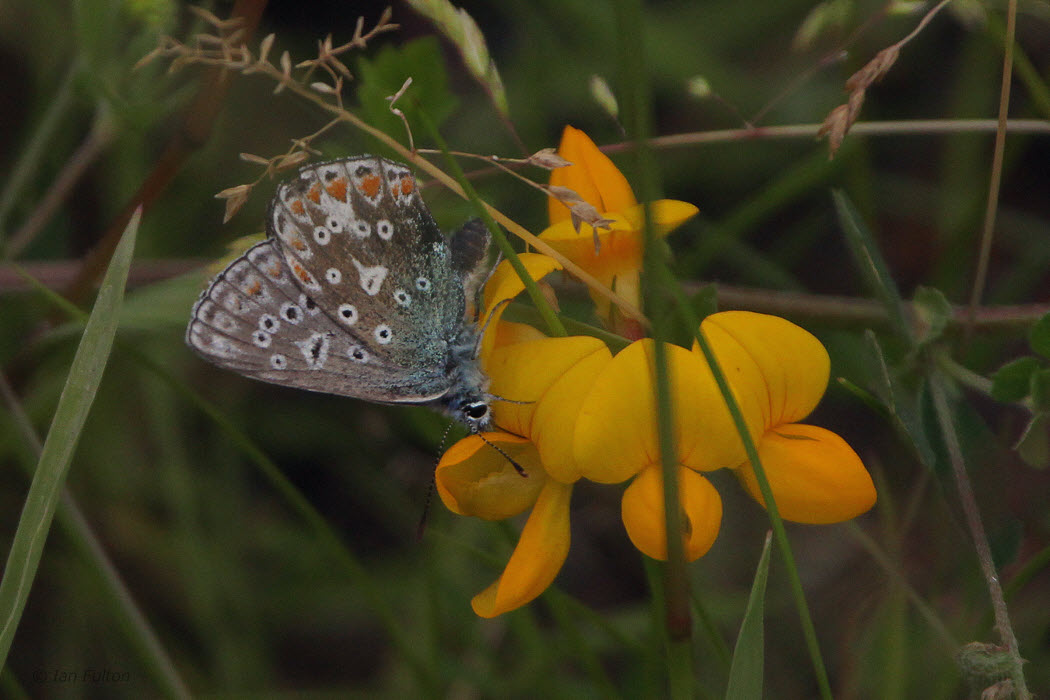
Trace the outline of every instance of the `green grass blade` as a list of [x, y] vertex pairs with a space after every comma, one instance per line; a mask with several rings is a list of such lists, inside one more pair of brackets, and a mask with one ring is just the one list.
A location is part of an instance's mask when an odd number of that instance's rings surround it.
[[857, 210], [844, 192], [837, 190], [832, 193], [836, 210], [845, 235], [845, 239], [868, 285], [886, 307], [892, 326], [899, 336], [914, 345], [914, 334], [904, 315], [904, 305], [898, 289], [879, 250], [871, 233], [866, 226]]
[[94, 399], [113, 343], [140, 218], [138, 211], [131, 219], [113, 256], [71, 367], [39, 460], [12, 543], [0, 588], [0, 667], [5, 663], [33, 581], [78, 439]]
[[771, 531], [767, 536], [759, 562], [734, 652], [726, 695], [726, 700], [750, 700], [762, 698], [764, 659], [764, 599], [768, 574], [772, 535]]

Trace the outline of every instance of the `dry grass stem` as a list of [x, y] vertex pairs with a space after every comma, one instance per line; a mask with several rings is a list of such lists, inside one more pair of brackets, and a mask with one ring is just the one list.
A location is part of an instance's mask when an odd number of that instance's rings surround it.
[[870, 61], [847, 80], [845, 86], [850, 95], [846, 103], [835, 108], [827, 116], [818, 132], [818, 136], [828, 136], [829, 144], [829, 158], [833, 158], [853, 124], [857, 121], [864, 101], [866, 90], [885, 75], [898, 59], [901, 48], [915, 37], [950, 0], [942, 0], [925, 15], [913, 31], [896, 43], [882, 50]]

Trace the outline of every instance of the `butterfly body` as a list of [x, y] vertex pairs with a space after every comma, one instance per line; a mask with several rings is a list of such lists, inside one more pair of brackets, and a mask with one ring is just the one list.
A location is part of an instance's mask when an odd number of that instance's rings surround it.
[[267, 240], [252, 247], [215, 277], [196, 304], [186, 334], [188, 344], [204, 358], [220, 366], [263, 381], [383, 403], [425, 404], [442, 410], [477, 432], [490, 426], [488, 381], [477, 359], [478, 331], [466, 307], [488, 248], [488, 231], [473, 221], [448, 239], [442, 234], [418, 192], [416, 182], [407, 166], [379, 157], [361, 156], [303, 167], [298, 177], [280, 185], [267, 210]]

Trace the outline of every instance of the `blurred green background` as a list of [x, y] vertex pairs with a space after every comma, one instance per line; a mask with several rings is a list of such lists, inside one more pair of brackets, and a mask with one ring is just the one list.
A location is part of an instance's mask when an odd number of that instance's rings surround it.
[[[664, 695], [664, 651], [650, 589], [654, 568], [629, 544], [620, 521], [618, 487], [580, 486], [573, 495], [573, 549], [552, 593], [523, 610], [488, 622], [474, 617], [468, 601], [498, 575], [515, 540], [515, 529], [453, 516], [435, 501], [424, 540], [415, 537], [446, 420], [424, 409], [384, 407], [257, 383], [203, 363], [182, 343], [185, 323], [211, 263], [236, 237], [259, 232], [273, 184], [266, 180], [226, 226], [216, 193], [262, 174], [237, 154], [277, 155], [328, 120], [319, 110], [260, 76], [231, 74], [213, 123], [162, 181], [153, 181], [208, 73], [197, 65], [169, 75], [164, 58], [132, 71], [164, 33], [186, 41], [204, 26], [180, 3], [104, 0], [42, 3], [10, 0], [0, 5], [0, 224], [4, 250], [54, 290], [66, 290], [86, 257], [144, 185], [154, 198], [144, 213], [122, 325], [69, 475], [69, 490], [128, 589], [122, 606], [99, 565], [61, 518], [52, 532], [0, 685], [12, 697], [147, 697], [170, 694], [172, 668], [193, 695], [308, 694], [317, 697], [587, 697]], [[762, 136], [659, 148], [657, 156], [665, 196], [694, 203], [702, 213], [669, 237], [680, 279], [693, 286], [712, 281], [761, 290], [771, 305], [785, 292], [869, 297], [846, 244], [830, 193], [841, 188], [860, 210], [906, 299], [920, 286], [934, 286], [959, 305], [971, 294], [995, 134], [919, 132], [849, 137], [833, 161], [823, 140]], [[789, 527], [836, 697], [966, 697], [962, 680], [931, 616], [959, 642], [993, 641], [987, 596], [944, 463], [925, 465], [888, 420], [834, 381], [812, 421], [843, 435], [864, 459], [880, 491], [879, 505], [855, 524]], [[845, 78], [914, 28], [922, 14], [894, 14], [881, 2], [825, 2], [828, 23], [807, 43], [797, 38], [815, 2], [645, 2], [645, 37], [656, 135], [819, 122], [845, 98]], [[618, 36], [611, 7], [588, 0], [462, 3], [479, 24], [506, 87], [514, 128], [530, 152], [556, 144], [565, 123], [582, 128], [601, 146], [624, 140], [620, 127], [592, 98], [588, 83], [597, 73], [621, 95]], [[1025, 412], [974, 393], [954, 397], [978, 501], [1007, 586], [1024, 571], [1009, 603], [1033, 691], [1050, 689], [1048, 572], [1036, 562], [1050, 543], [1048, 472], [1025, 466], [1010, 448], [1025, 427]], [[392, 19], [402, 26], [345, 59], [357, 79], [346, 87], [347, 106], [398, 139], [404, 128], [377, 106], [408, 77], [453, 150], [521, 156], [519, 148], [454, 50], [426, 20], [398, 1]], [[999, 106], [1003, 6], [956, 1], [906, 47], [886, 77], [868, 91], [862, 121], [995, 118]], [[711, 475], [726, 504], [722, 531], [712, 551], [689, 569], [698, 612], [694, 662], [700, 697], [719, 697], [768, 521], [727, 474]], [[1050, 285], [1050, 142], [1045, 133], [1009, 135], [986, 304], [1044, 303]], [[36, 431], [45, 436], [81, 329], [5, 269], [0, 290], [0, 367]], [[266, 3], [250, 46], [276, 32], [272, 61], [287, 49], [295, 62], [315, 56], [318, 39], [350, 40], [359, 15], [372, 27], [385, 4], [335, 1]], [[775, 558], [766, 602], [766, 697], [805, 698], [816, 692], [783, 573]], [[1049, 118], [1050, 7], [1030, 1], [1018, 21], [1019, 57], [1032, 71], [1015, 79], [1010, 116]], [[15, 531], [35, 457], [8, 403], [0, 414], [0, 542]], [[820, 336], [831, 352], [833, 376], [870, 387], [877, 372], [863, 341], [864, 320], [786, 315]], [[987, 329], [952, 349], [963, 364], [984, 376], [1027, 350], [1022, 322]], [[484, 199], [536, 233], [546, 226], [546, 204], [535, 190], [486, 170], [473, 179]], [[377, 142], [345, 125], [313, 144], [326, 158], [383, 151]], [[435, 186], [423, 194], [446, 230], [471, 216], [469, 205]], [[122, 612], [132, 598], [171, 665], [166, 673]], [[128, 675], [111, 682], [59, 682], [53, 673], [89, 669]], [[716, 96], [692, 97], [686, 87], [696, 76], [706, 79]], [[267, 469], [283, 474], [298, 496], [282, 491]], [[320, 520], [304, 518], [295, 498], [315, 509]], [[864, 549], [865, 536], [876, 542], [885, 560]], [[213, 3], [208, 8], [226, 18], [233, 4]]]

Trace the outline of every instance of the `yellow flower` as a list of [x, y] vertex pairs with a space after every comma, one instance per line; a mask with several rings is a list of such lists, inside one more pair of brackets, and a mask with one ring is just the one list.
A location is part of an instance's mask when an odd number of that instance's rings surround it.
[[515, 516], [531, 507], [531, 512], [513, 554], [499, 579], [472, 599], [472, 607], [479, 616], [492, 617], [521, 606], [535, 598], [549, 586], [564, 562], [569, 549], [569, 503], [572, 487], [548, 478], [539, 462], [535, 448], [527, 439], [504, 433], [488, 433], [484, 437], [516, 461], [528, 476], [524, 478], [506, 458], [476, 435], [460, 441], [444, 454], [435, 476], [440, 497], [449, 509], [458, 514], [496, 520]]
[[[620, 512], [629, 537], [639, 550], [656, 559], [667, 558], [663, 477], [657, 431], [653, 368], [654, 340], [640, 339], [613, 356], [604, 342], [589, 336], [550, 338], [530, 326], [502, 321], [505, 302], [519, 294], [524, 286], [508, 264], [503, 262], [486, 285], [481, 316], [485, 331], [481, 351], [482, 364], [491, 381], [494, 421], [500, 430], [463, 439], [443, 454], [435, 475], [439, 495], [452, 512], [496, 521], [530, 512], [515, 549], [500, 577], [471, 601], [476, 614], [490, 618], [529, 603], [549, 586], [565, 561], [570, 544], [569, 507], [573, 484], [581, 478], [607, 484], [630, 482], [623, 494]], [[782, 516], [799, 522], [826, 523], [849, 519], [869, 509], [875, 500], [874, 487], [858, 456], [839, 436], [821, 428], [800, 424], [822, 398], [830, 371], [827, 353], [816, 338], [782, 318], [745, 312], [723, 312], [706, 318], [701, 326], [718, 358], [759, 454]], [[691, 562], [707, 552], [718, 535], [722, 514], [721, 498], [703, 472], [732, 467], [745, 489], [761, 503], [757, 480], [714, 377], [700, 350], [668, 345], [665, 352], [671, 381], [673, 432], [685, 555]], [[591, 272], [620, 291], [635, 289], [641, 257], [641, 212], [624, 178], [584, 134], [569, 127], [562, 143], [562, 156], [578, 163], [558, 180], [592, 201], [614, 223], [611, 232], [600, 231], [602, 254], [594, 256], [589, 227], [574, 235], [567, 214], [551, 204], [552, 230], [563, 252], [574, 249], [576, 261], [593, 256]], [[519, 257], [534, 280], [560, 267], [547, 256], [526, 253]], [[654, 203], [659, 223], [661, 212], [685, 203]]]
[[[563, 133], [558, 154], [573, 165], [553, 170], [549, 185], [573, 190], [603, 218], [609, 221], [608, 227], [593, 228], [589, 223], [582, 223], [578, 232], [572, 223], [569, 207], [553, 197], [548, 199], [550, 226], [539, 237], [628, 301], [640, 307], [641, 301], [639, 278], [643, 253], [644, 206], [638, 204], [626, 179], [607, 156], [602, 153], [584, 132], [567, 125]], [[698, 212], [694, 205], [676, 200], [659, 200], [649, 205], [657, 235], [665, 235]], [[611, 328], [635, 338], [640, 336], [640, 329], [633, 324], [626, 324], [614, 311], [605, 297], [592, 293], [599, 314]]]
[[[802, 329], [779, 317], [743, 311], [731, 311], [712, 315], [703, 322], [702, 327], [726, 374], [735, 378], [735, 390], [754, 394], [760, 414], [749, 418], [749, 425], [760, 420], [762, 428], [757, 443], [758, 453], [782, 517], [795, 522], [823, 524], [845, 521], [864, 513], [874, 505], [877, 496], [871, 479], [858, 455], [841, 437], [823, 428], [798, 423], [814, 409], [825, 391], [830, 371], [830, 362], [826, 351], [817, 339]], [[751, 496], [764, 505], [752, 465], [744, 459], [735, 470], [736, 475]]]
[[[499, 579], [472, 600], [477, 615], [490, 618], [526, 604], [547, 588], [565, 561], [569, 545], [569, 503], [573, 481], [552, 478], [542, 457], [540, 435], [559, 436], [566, 428], [579, 387], [612, 355], [602, 342], [592, 337], [547, 338], [528, 327], [499, 320], [507, 300], [522, 292], [523, 284], [506, 262], [499, 267], [485, 288], [483, 317], [489, 325], [482, 349], [483, 364], [492, 381], [489, 392], [509, 400], [494, 402], [494, 422], [505, 431], [464, 438], [444, 454], [434, 474], [439, 495], [452, 512], [495, 520], [511, 517], [532, 509], [510, 561]], [[519, 256], [533, 278], [540, 278], [558, 265], [542, 255], [528, 254]], [[524, 470], [527, 476], [518, 473], [508, 456]], [[548, 457], [557, 465], [559, 454]]]
[[[797, 423], [813, 410], [826, 389], [830, 366], [827, 353], [816, 338], [782, 318], [748, 312], [723, 312], [708, 317], [701, 325], [726, 376], [759, 453], [782, 517], [804, 523], [830, 523], [850, 519], [868, 510], [876, 500], [874, 487], [857, 454], [838, 436], [822, 428]], [[666, 558], [666, 536], [652, 373], [652, 340], [634, 342], [603, 367], [582, 404], [574, 425], [572, 449], [575, 475], [603, 483], [618, 483], [634, 477], [622, 502], [622, 516], [630, 538], [641, 551], [654, 558]], [[686, 556], [691, 561], [705, 553], [718, 533], [721, 505], [716, 492], [700, 472], [732, 467], [747, 491], [762, 504], [757, 479], [708, 366], [697, 346], [691, 351], [667, 345], [668, 368], [672, 383], [672, 411]]]
[[[661, 459], [657, 429], [653, 366], [654, 341], [645, 338], [628, 346], [603, 367], [580, 406], [570, 445], [562, 448], [571, 451], [577, 475], [601, 483], [617, 483], [632, 480], [623, 496], [621, 514], [630, 539], [640, 551], [658, 560], [667, 558]], [[678, 346], [667, 345], [667, 363], [671, 381], [673, 428], [682, 518], [682, 538], [687, 560], [692, 561], [707, 553], [719, 531], [722, 512], [721, 499], [712, 484], [700, 473], [735, 465], [745, 458], [744, 448], [713, 377], [703, 357]], [[746, 404], [748, 395], [737, 397]]]

